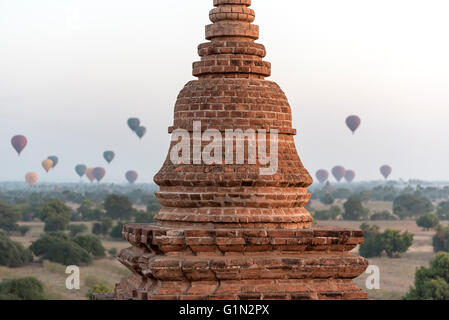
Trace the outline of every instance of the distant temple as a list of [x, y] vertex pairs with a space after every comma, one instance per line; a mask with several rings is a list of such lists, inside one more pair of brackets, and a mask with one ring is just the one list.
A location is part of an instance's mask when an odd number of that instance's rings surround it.
[[[168, 129], [171, 134], [181, 129], [191, 134], [192, 145], [196, 144], [194, 131], [195, 122], [201, 122], [200, 134], [212, 129], [224, 135], [226, 130], [241, 130], [245, 132], [266, 132], [269, 142], [275, 141], [279, 157], [274, 174], [261, 174], [267, 163], [250, 164], [249, 151], [245, 152], [244, 163], [199, 163], [194, 149], [185, 162], [176, 163], [172, 162], [173, 150], [179, 141], [173, 141], [166, 161], [154, 180], [161, 187], [157, 196], [163, 207], [157, 215], [155, 224], [130, 224], [123, 227], [123, 236], [132, 246], [121, 251], [117, 259], [134, 273], [116, 285], [114, 299], [288, 299], [366, 299], [368, 295], [351, 282], [367, 268], [367, 260], [349, 252], [363, 242], [363, 232], [355, 230], [312, 226], [313, 218], [305, 208], [310, 196], [307, 189], [313, 181], [300, 160], [294, 142], [296, 130], [292, 128], [291, 108], [285, 95], [276, 83], [265, 80], [271, 73], [271, 64], [262, 60], [266, 54], [265, 46], [254, 42], [259, 38], [259, 27], [252, 24], [256, 13], [250, 8], [251, 0], [214, 0], [214, 7], [209, 14], [212, 24], [206, 26], [206, 42], [198, 46], [201, 61], [193, 63], [193, 74], [198, 80], [190, 81], [179, 94], [175, 107], [173, 126]], [[228, 148], [223, 140], [223, 149], [238, 157], [237, 147]], [[276, 152], [270, 143], [267, 152]], [[203, 147], [208, 144], [203, 141], [199, 143]]]

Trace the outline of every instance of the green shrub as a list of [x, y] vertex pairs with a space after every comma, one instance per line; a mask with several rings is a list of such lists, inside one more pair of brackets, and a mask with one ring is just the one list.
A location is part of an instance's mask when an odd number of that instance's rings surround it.
[[101, 221], [101, 223], [95, 222], [92, 229], [92, 233], [96, 235], [107, 235], [110, 231], [112, 227], [113, 223], [112, 219], [108, 218], [103, 218]]
[[401, 256], [399, 255], [406, 252], [412, 244], [413, 240], [413, 235], [406, 231], [402, 233], [398, 230], [392, 229], [387, 229], [382, 233], [379, 232], [379, 227], [374, 225], [369, 225], [365, 223], [360, 226], [360, 227], [364, 233], [364, 243], [360, 247], [359, 251], [360, 255], [366, 258], [381, 256], [382, 252], [386, 252], [387, 256], [391, 258]]
[[26, 277], [22, 278], [12, 279], [7, 279], [0, 282], [0, 300], [45, 300], [44, 288], [42, 283], [37, 279], [33, 277]]
[[108, 252], [111, 256], [116, 256], [118, 252], [119, 251], [115, 248], [111, 248]]
[[18, 230], [22, 236], [24, 236], [29, 232], [31, 228], [27, 226], [20, 226], [19, 225]]
[[131, 218], [135, 211], [132, 205], [127, 196], [122, 195], [112, 194], [107, 197], [104, 203], [104, 206], [107, 216], [113, 219], [126, 220]]
[[23, 245], [17, 242], [10, 240], [4, 233], [0, 232], [0, 266], [15, 267], [19, 267], [30, 263], [33, 259], [32, 255], [30, 250], [24, 248]]
[[70, 240], [66, 234], [53, 232], [44, 235], [29, 247], [36, 256], [41, 256], [43, 260], [47, 260], [65, 265], [88, 264], [92, 263], [92, 259], [88, 252], [81, 247], [76, 243]]
[[407, 252], [407, 251], [413, 242], [413, 234], [406, 231], [401, 234], [400, 230], [392, 229], [386, 229], [381, 238], [383, 248], [387, 254], [389, 258], [395, 257], [399, 257], [403, 253]]
[[114, 238], [115, 239], [122, 239], [122, 231], [123, 225], [127, 224], [125, 223], [118, 222], [112, 229], [110, 233], [110, 237]]
[[342, 209], [338, 206], [333, 206], [328, 210], [319, 210], [315, 211], [314, 216], [315, 219], [320, 220], [336, 220], [339, 215], [342, 214]]
[[51, 200], [46, 202], [38, 208], [37, 212], [37, 216], [45, 223], [44, 231], [47, 232], [58, 231], [66, 229], [70, 221], [71, 217], [71, 209], [59, 200]]
[[154, 222], [154, 214], [146, 211], [137, 211], [135, 214], [135, 222], [138, 223], [150, 223]]
[[0, 229], [2, 229], [6, 231], [12, 231], [17, 230], [18, 226], [17, 223], [21, 218], [21, 212], [15, 208], [7, 205], [1, 202], [0, 203]]
[[366, 258], [381, 256], [383, 249], [381, 239], [381, 234], [379, 231], [379, 227], [375, 225], [370, 225], [363, 223], [360, 227], [364, 234], [364, 242], [359, 248], [359, 254]]
[[343, 214], [342, 216], [344, 220], [353, 221], [357, 221], [362, 220], [368, 217], [369, 215], [369, 211], [368, 209], [363, 207], [361, 198], [355, 198], [351, 197], [343, 204], [344, 210]]
[[398, 218], [387, 210], [384, 211], [376, 212], [371, 215], [370, 218], [371, 221], [381, 221], [379, 220], [385, 221], [394, 220], [398, 220]]
[[105, 248], [103, 246], [101, 242], [96, 236], [90, 235], [78, 235], [78, 236], [74, 238], [74, 242], [76, 243], [82, 248], [94, 256], [98, 258], [106, 256], [105, 252]]
[[430, 268], [422, 267], [417, 270], [415, 274], [415, 286], [410, 288], [409, 292], [405, 295], [404, 299], [409, 300], [449, 300], [449, 254], [444, 252], [440, 252], [436, 256], [430, 263]]
[[434, 252], [445, 251], [445, 252], [449, 252], [449, 226], [444, 226], [441, 225], [437, 226], [435, 235], [434, 235], [432, 240], [433, 244]]
[[324, 194], [320, 195], [320, 199], [319, 197], [320, 202], [326, 205], [331, 205], [333, 204], [335, 200], [333, 196], [329, 193], [322, 193]]
[[89, 300], [93, 300], [94, 293], [95, 294], [112, 294], [113, 292], [113, 290], [105, 286], [106, 285], [98, 284], [100, 285], [95, 285], [93, 288], [88, 291], [87, 296]]
[[428, 213], [420, 217], [416, 220], [417, 225], [425, 230], [429, 230], [435, 228], [439, 225], [439, 221], [438, 216], [432, 213]]
[[430, 200], [424, 196], [420, 195], [410, 194], [404, 194], [399, 196], [394, 200], [393, 205], [393, 212], [402, 219], [410, 217], [417, 216], [433, 211], [433, 206]]
[[438, 218], [441, 220], [449, 220], [449, 201], [443, 201], [438, 204], [436, 213], [437, 213]]
[[86, 232], [88, 229], [86, 225], [80, 224], [73, 224], [68, 226], [68, 230], [69, 230], [72, 237], [74, 237], [78, 235], [79, 234]]

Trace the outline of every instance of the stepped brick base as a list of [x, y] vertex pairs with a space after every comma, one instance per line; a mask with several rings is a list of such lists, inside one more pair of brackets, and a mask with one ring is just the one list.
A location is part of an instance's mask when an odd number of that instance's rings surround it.
[[123, 235], [133, 246], [119, 253], [119, 261], [132, 271], [133, 275], [122, 280], [116, 287], [116, 298], [121, 299], [160, 300], [178, 300], [182, 299], [197, 300], [209, 299], [232, 300], [268, 299], [366, 299], [367, 295], [352, 283], [352, 279], [361, 274], [367, 268], [367, 260], [348, 252], [363, 241], [362, 231], [321, 227], [308, 229], [288, 230], [203, 229], [181, 230], [168, 229], [157, 225], [133, 224], [124, 227]]

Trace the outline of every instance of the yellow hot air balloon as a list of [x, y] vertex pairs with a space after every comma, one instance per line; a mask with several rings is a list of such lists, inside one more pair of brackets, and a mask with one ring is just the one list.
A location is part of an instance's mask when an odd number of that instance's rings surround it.
[[85, 174], [90, 181], [90, 182], [94, 182], [95, 180], [95, 175], [94, 177], [93, 172], [94, 168], [90, 168], [86, 169], [86, 170]]
[[42, 163], [42, 167], [44, 168], [47, 173], [48, 173], [51, 168], [52, 168], [54, 163], [53, 162], [53, 161], [49, 159], [45, 159]]
[[25, 179], [26, 181], [29, 185], [31, 187], [36, 183], [38, 179], [38, 175], [34, 172], [30, 172], [26, 174]]

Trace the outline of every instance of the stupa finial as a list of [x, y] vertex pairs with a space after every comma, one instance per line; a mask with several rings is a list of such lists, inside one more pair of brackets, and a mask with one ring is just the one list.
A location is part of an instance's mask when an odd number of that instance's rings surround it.
[[266, 54], [265, 46], [253, 42], [259, 38], [259, 27], [253, 24], [255, 17], [255, 11], [249, 8], [251, 4], [251, 0], [214, 0], [214, 6], [217, 8], [212, 9], [209, 14], [210, 19], [213, 23], [206, 26], [206, 39], [211, 42], [201, 44], [198, 49], [201, 61], [193, 63], [193, 75], [202, 78], [252, 78], [263, 79], [271, 75], [271, 64], [261, 60]]

